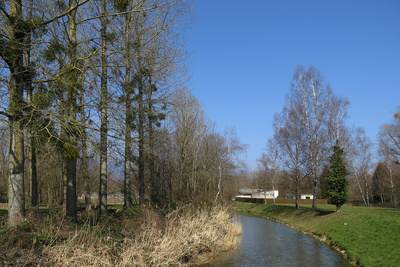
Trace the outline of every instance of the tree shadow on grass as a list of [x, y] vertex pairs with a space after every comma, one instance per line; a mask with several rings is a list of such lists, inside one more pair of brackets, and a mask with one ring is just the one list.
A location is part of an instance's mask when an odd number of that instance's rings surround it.
[[316, 213], [315, 217], [316, 216], [323, 216], [331, 214], [336, 212], [337, 211], [322, 210], [317, 210]]
[[[331, 214], [336, 212], [336, 210], [330, 210], [320, 209], [316, 208], [318, 209], [315, 212], [315, 216], [323, 216]], [[308, 212], [312, 211], [312, 208], [310, 207], [300, 207], [300, 210], [305, 210], [303, 211]]]

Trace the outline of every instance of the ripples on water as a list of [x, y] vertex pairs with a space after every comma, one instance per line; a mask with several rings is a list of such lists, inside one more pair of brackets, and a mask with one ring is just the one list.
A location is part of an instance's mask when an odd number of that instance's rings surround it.
[[242, 234], [240, 244], [236, 250], [221, 253], [213, 262], [204, 266], [233, 266], [307, 266], [349, 266], [347, 262], [337, 253], [322, 243], [310, 237], [304, 235], [284, 225], [262, 218], [245, 215], [236, 215], [236, 219], [240, 220], [242, 227]]

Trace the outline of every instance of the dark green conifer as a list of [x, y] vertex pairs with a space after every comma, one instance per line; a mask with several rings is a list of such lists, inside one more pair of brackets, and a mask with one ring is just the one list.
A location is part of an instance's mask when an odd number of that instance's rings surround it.
[[348, 182], [346, 178], [348, 172], [346, 168], [346, 164], [343, 159], [344, 151], [339, 145], [337, 140], [335, 146], [332, 147], [333, 153], [330, 159], [330, 166], [328, 174], [326, 178], [327, 193], [331, 203], [336, 205], [337, 211], [340, 211], [341, 207], [346, 201], [348, 197], [348, 187], [347, 189]]

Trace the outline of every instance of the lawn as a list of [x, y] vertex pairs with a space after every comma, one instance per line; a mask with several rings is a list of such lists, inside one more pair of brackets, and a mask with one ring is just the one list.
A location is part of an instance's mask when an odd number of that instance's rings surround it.
[[272, 218], [309, 234], [314, 233], [322, 239], [326, 236], [326, 242], [332, 246], [336, 246], [346, 251], [350, 261], [355, 262], [362, 266], [400, 266], [400, 210], [396, 209], [367, 207], [360, 207], [345, 205], [342, 208], [342, 212], [337, 213], [334, 205], [318, 205], [318, 211], [312, 211], [311, 205], [302, 205], [300, 210], [296, 210], [292, 205], [278, 205], [266, 204], [268, 205], [235, 202], [236, 207], [240, 210], [264, 217]]

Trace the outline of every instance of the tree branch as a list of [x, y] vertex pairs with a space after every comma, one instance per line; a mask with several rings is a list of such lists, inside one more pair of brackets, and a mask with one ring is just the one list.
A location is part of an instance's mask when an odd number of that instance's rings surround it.
[[48, 20], [40, 24], [43, 26], [48, 24], [66, 15], [72, 11], [83, 5], [88, 2], [89, 2], [89, 0], [85, 0], [82, 2], [77, 4], [75, 7], [71, 8], [68, 10]]
[[0, 115], [10, 118], [12, 116], [10, 114], [2, 111], [0, 111]]
[[0, 9], [10, 22], [11, 18], [10, 16], [4, 8], [0, 5]]

